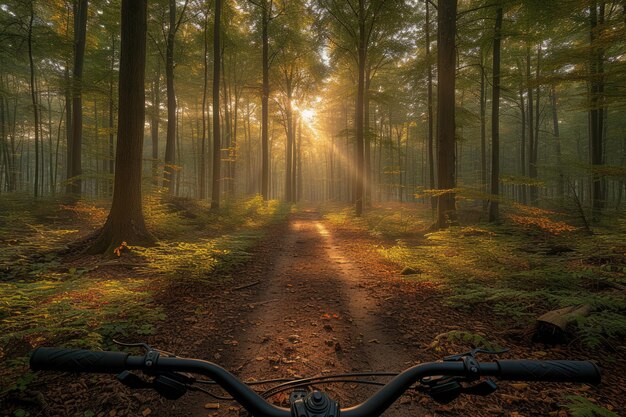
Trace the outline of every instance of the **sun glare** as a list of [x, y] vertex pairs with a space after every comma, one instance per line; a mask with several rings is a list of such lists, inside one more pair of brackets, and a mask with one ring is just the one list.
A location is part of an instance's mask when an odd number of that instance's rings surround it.
[[303, 111], [302, 109], [301, 115], [303, 119], [306, 123], [311, 123], [315, 117], [316, 115], [316, 111], [312, 109], [304, 109]]

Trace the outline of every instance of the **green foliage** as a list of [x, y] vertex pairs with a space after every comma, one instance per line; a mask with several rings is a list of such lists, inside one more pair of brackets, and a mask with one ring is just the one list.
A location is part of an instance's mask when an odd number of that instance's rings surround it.
[[570, 402], [564, 405], [566, 407], [573, 417], [618, 417], [618, 414], [612, 412], [603, 407], [597, 405], [584, 397], [576, 396], [569, 396], [565, 398]]
[[428, 217], [430, 212], [426, 210], [418, 210], [401, 207], [389, 207], [385, 209], [373, 210], [366, 211], [361, 217], [355, 217], [353, 208], [338, 208], [328, 205], [319, 207], [320, 211], [324, 213], [324, 218], [333, 224], [339, 226], [369, 231], [373, 236], [382, 237], [393, 237], [408, 236], [418, 234], [428, 227], [429, 222]]
[[[612, 344], [626, 336], [626, 296], [609, 284], [613, 282], [623, 286], [623, 249], [626, 245], [626, 235], [619, 230], [599, 229], [593, 237], [560, 230], [567, 230], [560, 219], [547, 211], [524, 207], [519, 210], [510, 208], [508, 214], [518, 220], [500, 226], [480, 224], [469, 227], [455, 227], [415, 237], [415, 233], [406, 235], [397, 226], [397, 217], [387, 215], [387, 210], [372, 210], [356, 227], [376, 233], [385, 229], [387, 238], [395, 237], [395, 244], [380, 245], [378, 251], [382, 256], [403, 268], [408, 266], [421, 273], [405, 278], [438, 286], [446, 295], [446, 303], [455, 308], [469, 311], [475, 308], [489, 308], [496, 317], [523, 326], [532, 324], [539, 315], [550, 310], [567, 306], [589, 304], [593, 310], [587, 317], [580, 317], [575, 321], [576, 340], [588, 347], [596, 347], [602, 344]], [[326, 217], [339, 227], [355, 227], [347, 224], [350, 213], [345, 211], [327, 213]], [[426, 224], [431, 214], [419, 208], [402, 216], [418, 218], [417, 224]], [[531, 230], [526, 222], [520, 219], [532, 218], [538, 219], [551, 217]], [[368, 222], [368, 219], [378, 219], [378, 223]], [[557, 253], [560, 247], [568, 250]]]
[[[148, 196], [144, 205], [150, 226], [161, 239], [156, 247], [149, 248], [131, 247], [129, 256], [125, 251], [120, 260], [136, 266], [133, 273], [102, 273], [97, 259], [86, 257], [82, 265], [73, 262], [69, 268], [57, 251], [82, 233], [77, 228], [91, 230], [94, 217], [104, 221], [100, 210], [85, 203], [66, 209], [49, 203], [46, 208], [36, 205], [29, 209], [17, 202], [15, 206], [24, 213], [20, 217], [10, 205], [3, 206], [11, 224], [4, 217], [0, 222], [0, 238], [16, 237], [10, 248], [0, 254], [0, 264], [12, 269], [0, 281], [0, 360], [5, 365], [0, 372], [2, 381], [0, 395], [26, 389], [36, 376], [28, 370], [27, 354], [36, 346], [47, 345], [92, 349], [117, 349], [110, 341], [115, 338], [136, 340], [155, 333], [159, 322], [165, 318], [165, 311], [154, 299], [155, 293], [172, 279], [202, 279], [208, 283], [225, 278], [233, 268], [250, 259], [250, 250], [264, 234], [264, 229], [288, 216], [289, 208], [274, 201], [266, 204], [260, 197], [236, 202], [217, 213], [210, 212], [205, 203], [182, 199], [171, 199], [160, 196]], [[74, 228], [69, 233], [65, 222], [57, 222], [47, 226], [38, 222], [52, 216], [66, 216]]]
[[588, 346], [595, 347], [611, 340], [623, 340], [626, 335], [626, 319], [623, 314], [610, 311], [600, 311], [585, 317], [577, 317], [577, 325], [582, 342]]
[[261, 196], [234, 202], [217, 213], [210, 211], [207, 203], [185, 199], [154, 199], [148, 212], [149, 222], [160, 236], [166, 236], [168, 240], [161, 240], [156, 246], [148, 248], [132, 248], [135, 252], [141, 255], [145, 263], [142, 267], [146, 272], [155, 273], [172, 278], [199, 279], [213, 279], [226, 273], [233, 268], [250, 259], [251, 255], [249, 251], [263, 235], [263, 229], [275, 222], [285, 219], [289, 212], [288, 207], [276, 201], [265, 203]]

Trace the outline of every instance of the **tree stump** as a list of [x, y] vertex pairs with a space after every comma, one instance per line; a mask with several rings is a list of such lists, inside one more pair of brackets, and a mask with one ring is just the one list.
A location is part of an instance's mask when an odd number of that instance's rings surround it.
[[574, 321], [577, 317], [590, 315], [591, 310], [591, 306], [587, 304], [582, 305], [572, 306], [550, 311], [537, 318], [536, 328], [533, 337], [533, 342], [553, 343], [555, 344], [564, 343], [567, 337], [567, 326]]

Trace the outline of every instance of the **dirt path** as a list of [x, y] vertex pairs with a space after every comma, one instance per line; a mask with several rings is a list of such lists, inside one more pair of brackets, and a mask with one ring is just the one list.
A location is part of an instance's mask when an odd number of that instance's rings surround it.
[[[265, 258], [260, 266], [255, 263], [239, 273], [248, 275], [246, 280], [263, 283], [238, 291], [227, 291], [221, 301], [239, 307], [237, 311], [225, 310], [223, 319], [210, 315], [192, 325], [196, 328], [214, 328], [224, 334], [222, 345], [216, 349], [215, 342], [203, 343], [186, 354], [204, 357], [224, 365], [246, 379], [259, 379], [357, 371], [398, 371], [412, 364], [407, 346], [398, 342], [401, 337], [383, 319], [380, 299], [372, 291], [372, 281], [378, 278], [366, 266], [342, 251], [342, 243], [327, 228], [318, 213], [302, 212], [293, 217], [285, 229], [277, 232], [282, 234], [270, 239]], [[204, 406], [210, 399], [192, 394], [183, 401], [163, 404], [163, 414], [200, 416], [213, 415]], [[341, 399], [341, 405], [347, 406], [359, 401], [373, 390], [329, 385], [326, 390]], [[415, 407], [401, 406], [389, 411], [386, 415], [395, 416], [415, 415]], [[223, 402], [214, 415], [230, 415], [235, 409]]]
[[[204, 287], [193, 281], [175, 283], [159, 297], [168, 312], [168, 320], [150, 341], [153, 345], [180, 355], [205, 359], [218, 363], [245, 380], [255, 380], [356, 371], [399, 371], [419, 362], [439, 360], [443, 356], [468, 350], [470, 346], [461, 340], [443, 345], [432, 343], [439, 334], [452, 330], [479, 332], [501, 346], [512, 348], [509, 358], [550, 359], [589, 359], [590, 354], [573, 346], [549, 348], [532, 344], [530, 340], [495, 323], [489, 311], [465, 311], [445, 306], [445, 290], [430, 282], [402, 279], [398, 273], [400, 266], [383, 261], [375, 248], [382, 242], [361, 231], [332, 227], [316, 212], [306, 211], [293, 215], [290, 221], [274, 227], [269, 236], [254, 252], [254, 259], [235, 273], [235, 280]], [[428, 416], [563, 416], [562, 401], [566, 395], [581, 395], [610, 403], [612, 398], [620, 398], [619, 373], [607, 373], [604, 384], [598, 387], [561, 384], [501, 384], [497, 394], [484, 398], [463, 396], [448, 405], [440, 405], [425, 396], [405, 396], [384, 415], [388, 417]], [[151, 415], [172, 417], [229, 416], [245, 415], [235, 403], [217, 402], [204, 394], [190, 393], [178, 401], [138, 399], [143, 402], [140, 409], [150, 408]], [[345, 384], [322, 387], [345, 407], [361, 401], [377, 389]], [[623, 401], [615, 401], [615, 411], [623, 407]], [[244, 289], [236, 288], [247, 283], [256, 284]], [[285, 401], [287, 396], [277, 396], [275, 402]]]

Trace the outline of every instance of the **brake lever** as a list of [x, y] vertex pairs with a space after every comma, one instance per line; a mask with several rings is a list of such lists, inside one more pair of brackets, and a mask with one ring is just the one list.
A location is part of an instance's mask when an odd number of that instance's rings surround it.
[[170, 352], [159, 349], [156, 349], [144, 342], [138, 342], [128, 343], [119, 341], [115, 339], [112, 339], [112, 342], [119, 346], [128, 347], [138, 347], [142, 348], [147, 352], [153, 351], [157, 352], [162, 355], [169, 357], [176, 357], [178, 356]]
[[175, 400], [183, 396], [187, 391], [189, 385], [195, 382], [195, 378], [186, 375], [173, 372], [167, 372], [153, 375], [155, 376], [154, 381], [148, 381], [128, 371], [125, 371], [117, 375], [117, 379], [124, 385], [133, 389], [153, 389], [163, 397], [171, 400]]

